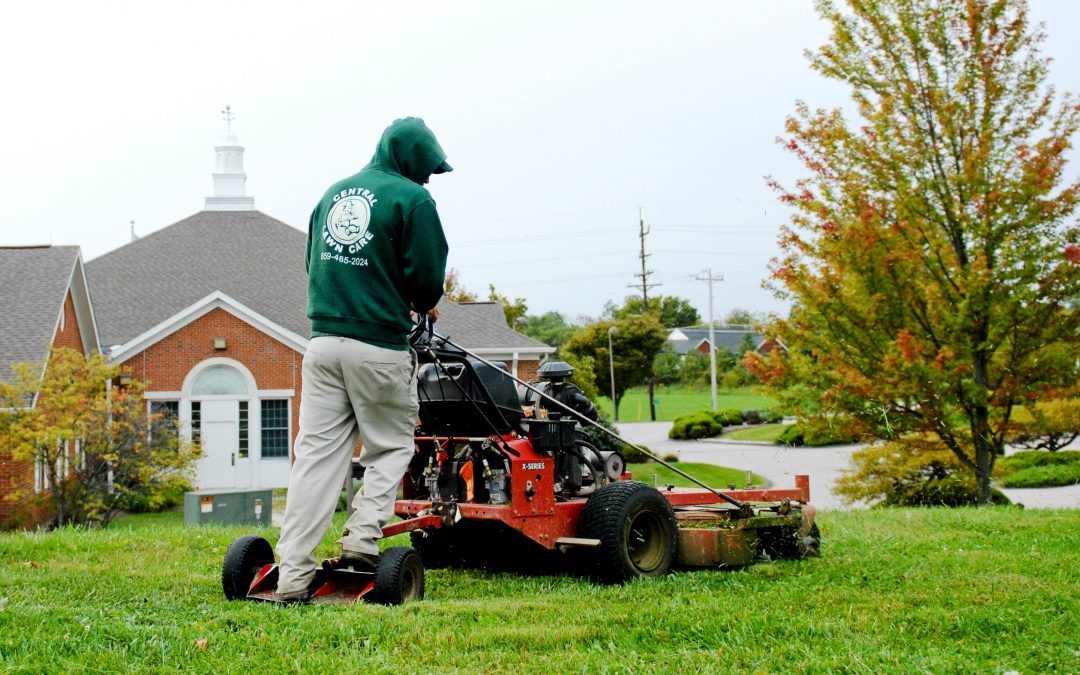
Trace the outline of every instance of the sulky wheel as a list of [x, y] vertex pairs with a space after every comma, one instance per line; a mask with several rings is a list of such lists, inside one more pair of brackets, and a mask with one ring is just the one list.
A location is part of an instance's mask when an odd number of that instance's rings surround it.
[[409, 601], [423, 599], [425, 590], [424, 567], [419, 554], [411, 547], [399, 546], [389, 548], [380, 554], [376, 572], [373, 600], [378, 603], [388, 605], [399, 605]]
[[256, 574], [265, 565], [274, 563], [273, 549], [267, 540], [253, 535], [244, 535], [233, 541], [225, 556], [222, 569], [222, 583], [225, 596], [229, 600], [245, 598]]
[[677, 525], [671, 505], [655, 488], [637, 481], [620, 481], [605, 486], [589, 498], [582, 512], [578, 530], [581, 537], [600, 539], [601, 546], [591, 552], [594, 571], [601, 580], [610, 583], [622, 583], [638, 577], [653, 577], [666, 575], [675, 561], [677, 542]]

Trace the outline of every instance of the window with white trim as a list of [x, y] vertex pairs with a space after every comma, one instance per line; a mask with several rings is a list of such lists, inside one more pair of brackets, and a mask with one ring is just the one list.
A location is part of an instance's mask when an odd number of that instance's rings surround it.
[[262, 399], [261, 404], [261, 454], [263, 458], [289, 458], [290, 425], [289, 404], [289, 399]]

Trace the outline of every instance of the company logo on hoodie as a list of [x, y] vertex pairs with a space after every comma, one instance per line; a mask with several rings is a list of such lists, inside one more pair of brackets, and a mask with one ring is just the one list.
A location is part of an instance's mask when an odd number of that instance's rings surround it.
[[368, 229], [371, 215], [371, 208], [377, 201], [373, 193], [365, 189], [349, 188], [334, 195], [333, 200], [334, 204], [327, 215], [323, 231], [323, 240], [338, 253], [355, 253], [365, 246], [374, 236]]

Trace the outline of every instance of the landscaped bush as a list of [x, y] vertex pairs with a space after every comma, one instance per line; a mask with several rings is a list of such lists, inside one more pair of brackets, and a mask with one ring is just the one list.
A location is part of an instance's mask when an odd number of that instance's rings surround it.
[[[974, 476], [968, 468], [937, 438], [924, 435], [910, 435], [902, 440], [871, 445], [852, 453], [852, 464], [854, 468], [836, 482], [836, 492], [849, 502], [867, 501], [882, 506], [965, 506], [978, 504], [978, 491]], [[997, 490], [992, 493], [992, 503], [1009, 503], [1008, 499]]]
[[674, 421], [672, 428], [669, 432], [669, 438], [683, 440], [704, 438], [719, 435], [723, 427], [722, 423], [716, 420], [712, 412], [707, 410], [703, 410], [681, 416]]
[[816, 424], [807, 425], [803, 424], [794, 424], [787, 428], [777, 439], [777, 443], [792, 446], [807, 446], [816, 447], [832, 445], [856, 443], [860, 440], [857, 436], [845, 430], [842, 425]]
[[652, 457], [638, 450], [637, 447], [643, 448], [644, 450], [651, 451], [649, 447], [638, 443], [636, 447], [623, 445], [618, 449], [628, 464], [633, 463], [647, 463], [653, 461]]
[[766, 410], [761, 412], [762, 422], [768, 424], [780, 423], [785, 418], [783, 414], [774, 410]]
[[1020, 488], [1047, 487], [1069, 485], [1080, 483], [1080, 451], [1064, 451], [1050, 452], [1033, 450], [1020, 452], [999, 460], [998, 465], [1000, 475], [999, 484], [1005, 487]]
[[730, 426], [742, 424], [744, 420], [742, 411], [737, 409], [724, 409], [712, 413], [715, 420], [724, 426]]
[[[889, 493], [877, 506], [893, 506], [897, 507], [920, 506], [938, 506], [955, 507], [976, 505], [978, 501], [978, 487], [975, 479], [956, 475], [951, 475], [945, 478], [906, 484]], [[992, 504], [1010, 504], [1010, 500], [996, 488], [991, 490], [991, 500]]]
[[750, 425], [759, 425], [763, 423], [764, 419], [760, 412], [756, 410], [748, 410], [743, 412], [743, 423]]
[[129, 496], [124, 510], [130, 513], [153, 513], [171, 510], [183, 505], [185, 492], [190, 490], [190, 486], [174, 486], [163, 491], [156, 500], [152, 500], [147, 494], [134, 494]]

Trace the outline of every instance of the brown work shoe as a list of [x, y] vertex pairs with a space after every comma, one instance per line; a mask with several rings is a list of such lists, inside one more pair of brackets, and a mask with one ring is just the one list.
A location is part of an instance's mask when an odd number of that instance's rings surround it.
[[274, 591], [270, 599], [273, 602], [284, 604], [304, 604], [309, 603], [312, 595], [311, 589], [303, 589], [296, 591], [284, 592]]
[[352, 551], [343, 550], [341, 556], [335, 560], [333, 567], [336, 569], [350, 569], [357, 572], [363, 572], [374, 573], [377, 569], [379, 557], [378, 554], [369, 554]]

